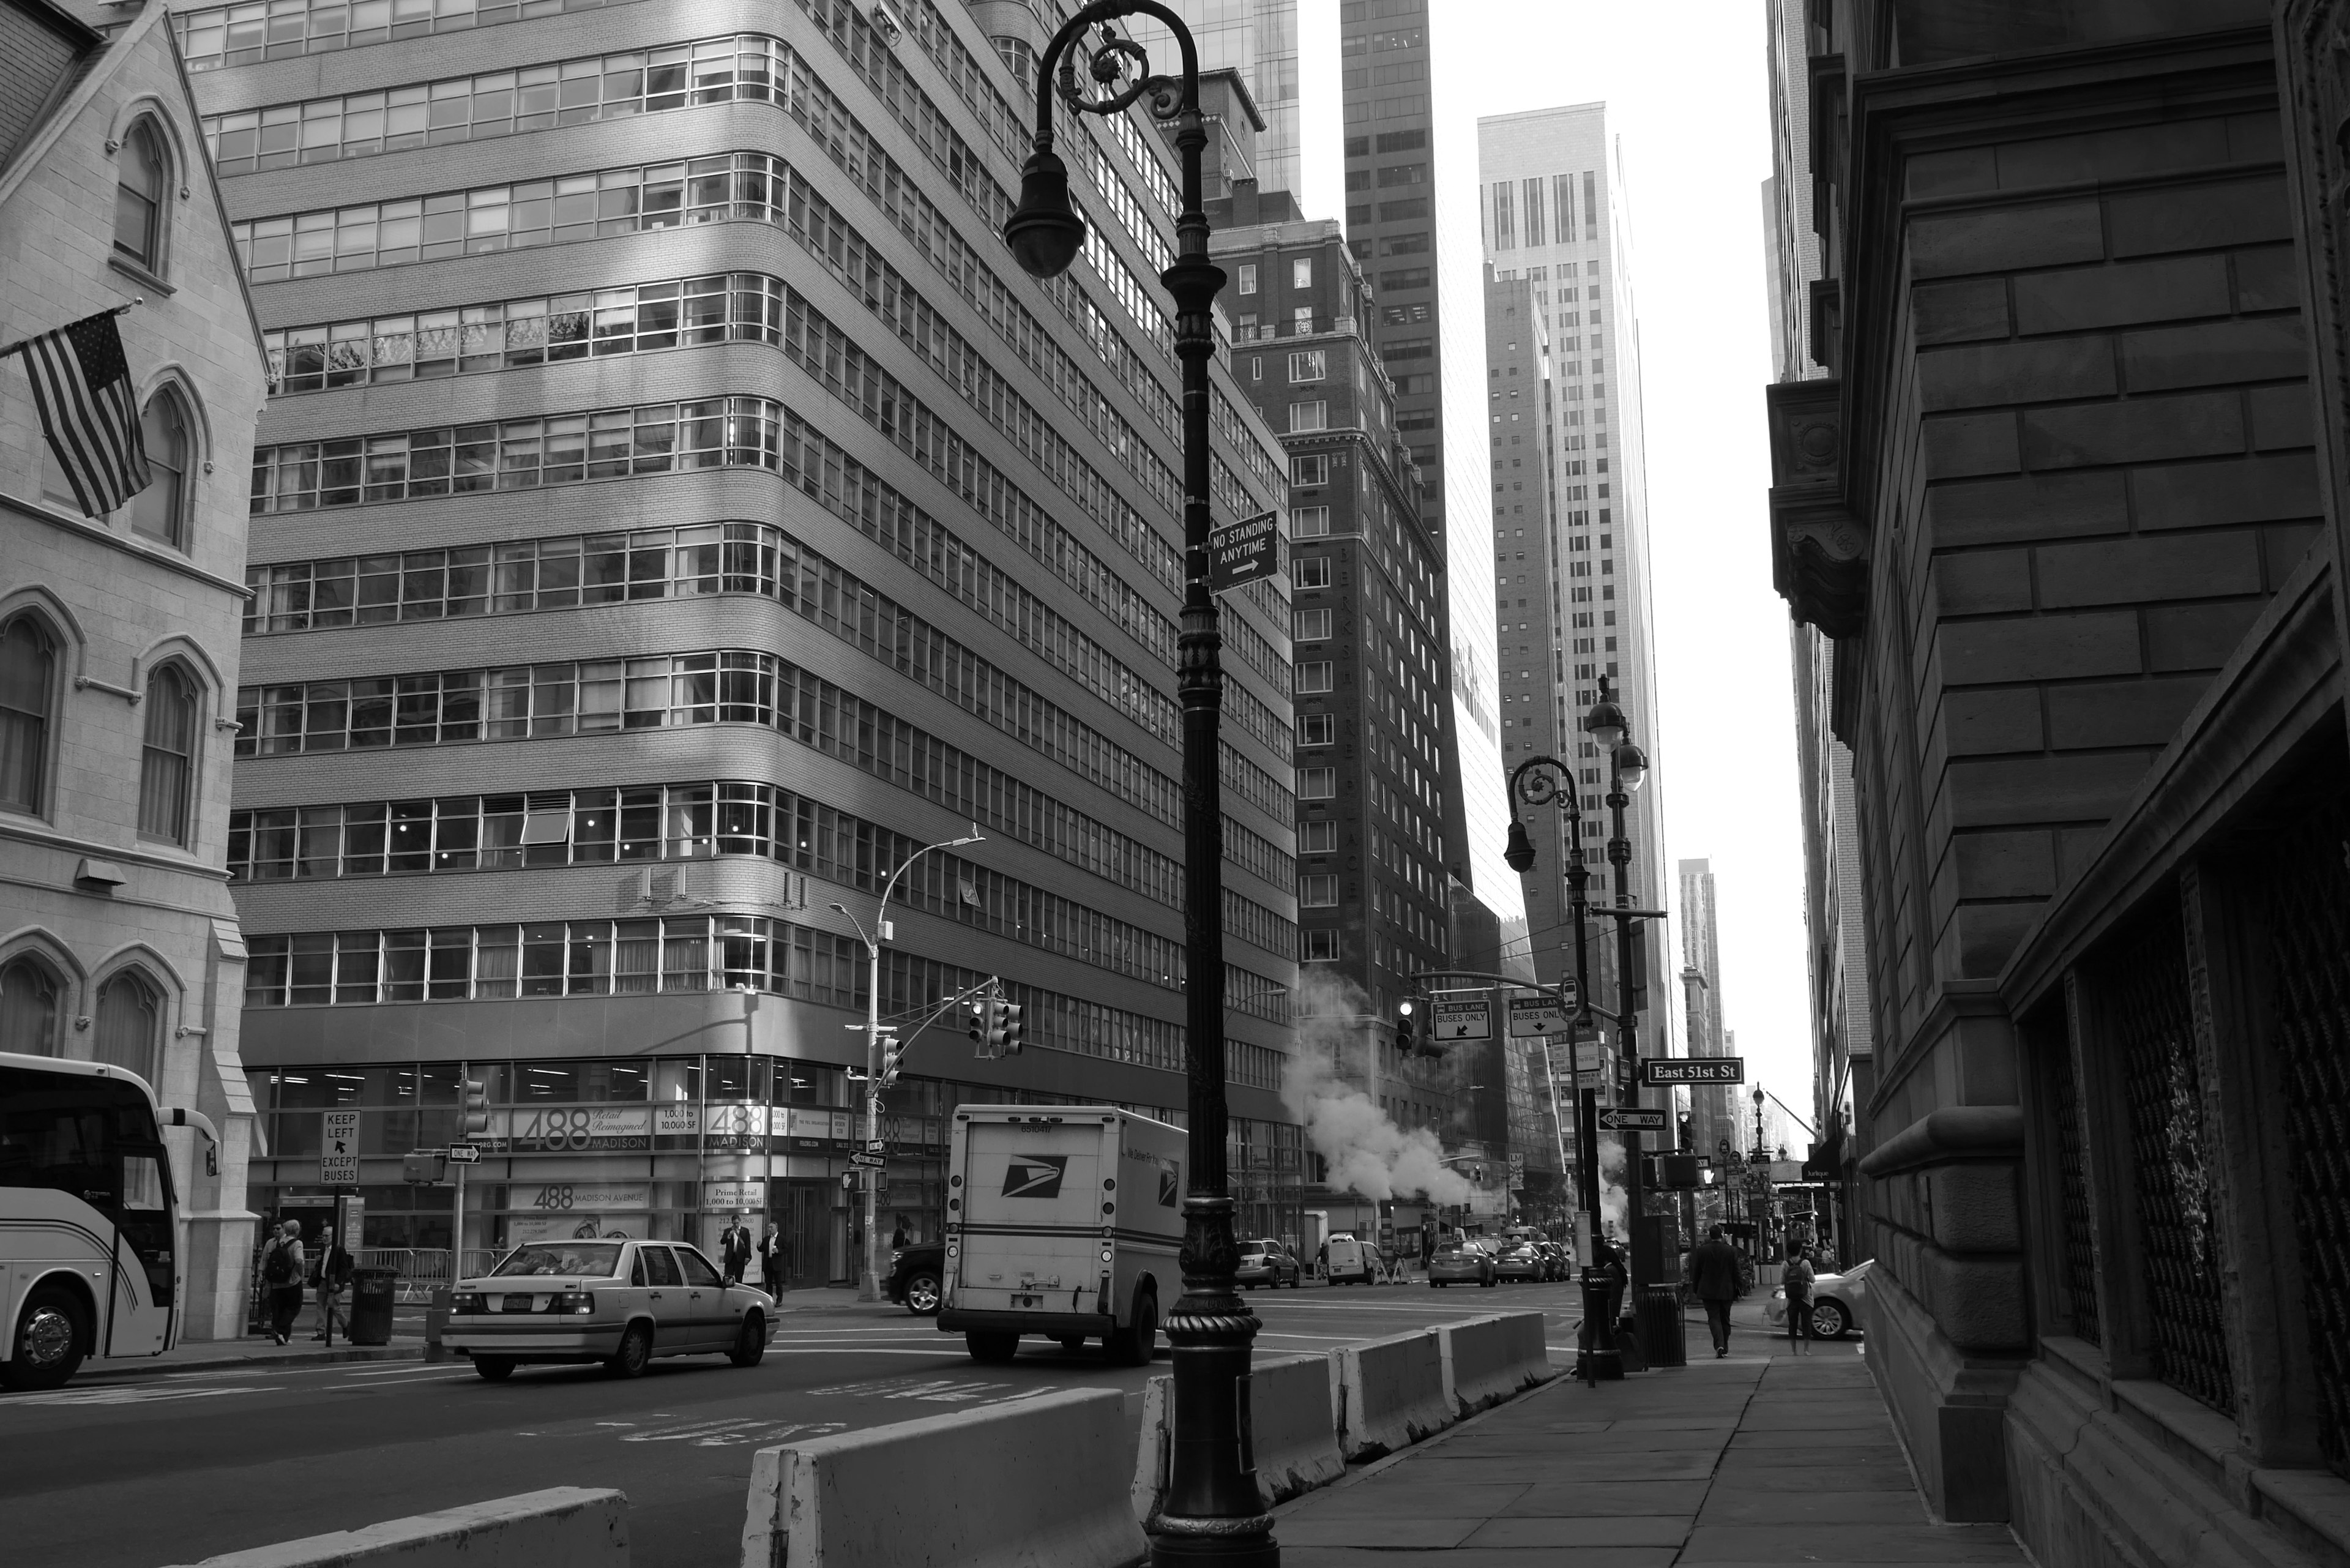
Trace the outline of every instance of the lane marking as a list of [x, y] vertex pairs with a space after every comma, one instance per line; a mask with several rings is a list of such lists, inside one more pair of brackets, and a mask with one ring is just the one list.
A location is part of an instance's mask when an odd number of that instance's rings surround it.
[[21, 1406], [108, 1406], [173, 1401], [267, 1391], [260, 1387], [200, 1387], [182, 1386], [144, 1385], [129, 1386], [80, 1388], [0, 1397], [0, 1407]]

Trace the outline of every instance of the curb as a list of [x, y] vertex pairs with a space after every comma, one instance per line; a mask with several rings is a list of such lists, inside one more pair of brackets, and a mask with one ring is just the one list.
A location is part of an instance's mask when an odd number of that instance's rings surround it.
[[409, 1346], [367, 1347], [293, 1351], [275, 1355], [223, 1355], [196, 1358], [151, 1358], [143, 1362], [124, 1362], [99, 1367], [86, 1367], [72, 1380], [78, 1385], [172, 1373], [245, 1369], [261, 1370], [280, 1366], [424, 1359], [424, 1347], [420, 1344]]
[[1458, 1421], [1434, 1434], [1362, 1466], [1348, 1466], [1348, 1473], [1326, 1486], [1304, 1492], [1266, 1511], [1269, 1516], [1278, 1520], [1332, 1492], [1347, 1490], [1367, 1481], [1399, 1463], [1438, 1447], [1501, 1411], [1559, 1387], [1570, 1381], [1563, 1373], [1555, 1373], [1550, 1378], [1496, 1405]]

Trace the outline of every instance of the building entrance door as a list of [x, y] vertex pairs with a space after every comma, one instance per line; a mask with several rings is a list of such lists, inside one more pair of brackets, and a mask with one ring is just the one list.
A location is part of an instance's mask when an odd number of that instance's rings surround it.
[[790, 1288], [821, 1287], [831, 1281], [831, 1234], [837, 1183], [820, 1179], [786, 1179], [775, 1182], [775, 1219], [785, 1249], [787, 1282]]

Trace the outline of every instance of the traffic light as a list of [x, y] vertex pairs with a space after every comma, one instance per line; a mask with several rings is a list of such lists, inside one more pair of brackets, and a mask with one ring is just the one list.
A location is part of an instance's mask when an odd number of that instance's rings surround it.
[[996, 1009], [1001, 1005], [993, 997], [982, 997], [970, 1002], [972, 1016], [967, 1033], [977, 1048], [975, 1054], [981, 1058], [993, 1057], [997, 1053], [993, 1046], [997, 1033]]
[[484, 1081], [467, 1079], [463, 1081], [459, 1130], [466, 1139], [485, 1135], [490, 1131], [489, 1103]]
[[1703, 1183], [1697, 1156], [1683, 1154], [1665, 1154], [1656, 1158], [1657, 1179], [1654, 1184], [1659, 1189], [1689, 1190], [1700, 1187]]
[[1693, 1117], [1688, 1113], [1679, 1113], [1678, 1117], [1679, 1136], [1679, 1147], [1685, 1151], [1694, 1149]]
[[998, 1014], [1001, 1037], [1001, 1050], [1003, 1054], [1017, 1054], [1022, 1049], [1024, 1030], [1022, 1020], [1024, 1005], [1004, 1002], [998, 1004]]
[[894, 1037], [884, 1037], [879, 1074], [876, 1088], [889, 1088], [899, 1077], [907, 1046]]

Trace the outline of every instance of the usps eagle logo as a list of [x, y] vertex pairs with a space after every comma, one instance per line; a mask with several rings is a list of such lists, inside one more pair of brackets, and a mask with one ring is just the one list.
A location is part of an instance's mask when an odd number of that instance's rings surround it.
[[1008, 1161], [1002, 1195], [1007, 1198], [1054, 1199], [1059, 1197], [1068, 1156], [1020, 1155]]

